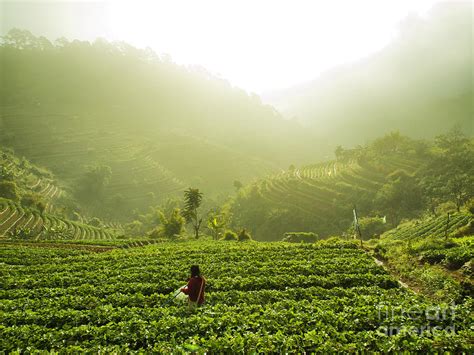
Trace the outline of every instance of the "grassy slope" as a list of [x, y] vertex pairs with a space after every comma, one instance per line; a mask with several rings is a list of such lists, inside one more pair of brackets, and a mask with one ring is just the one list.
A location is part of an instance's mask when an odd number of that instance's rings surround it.
[[401, 169], [411, 174], [415, 172], [420, 165], [420, 159], [415, 152], [404, 152], [389, 154], [381, 154], [368, 158], [360, 158], [342, 162], [333, 161], [325, 163], [307, 166], [290, 171], [283, 172], [258, 181], [242, 190], [238, 196], [230, 202], [229, 207], [234, 217], [234, 224], [248, 227], [258, 239], [280, 239], [284, 232], [295, 231], [308, 231], [315, 232], [322, 236], [341, 234], [347, 230], [352, 220], [352, 209], [355, 203], [362, 215], [370, 213], [373, 208], [373, 200], [378, 190], [387, 182], [390, 174]]
[[400, 225], [395, 229], [386, 232], [377, 240], [370, 240], [369, 245], [376, 256], [385, 261], [389, 269], [414, 288], [434, 299], [450, 302], [454, 301], [458, 302], [463, 298], [472, 294], [474, 290], [474, 216], [470, 213], [466, 211], [459, 213], [452, 213], [449, 222], [446, 215], [411, 221]]

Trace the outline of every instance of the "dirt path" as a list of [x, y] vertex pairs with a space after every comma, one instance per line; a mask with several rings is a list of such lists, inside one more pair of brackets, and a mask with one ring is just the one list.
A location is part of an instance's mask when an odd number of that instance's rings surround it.
[[411, 287], [406, 283], [399, 279], [399, 275], [391, 271], [391, 269], [386, 265], [384, 261], [381, 260], [376, 258], [375, 256], [371, 255], [374, 260], [376, 264], [382, 267], [389, 273], [394, 277], [395, 277], [400, 285], [404, 288], [409, 289], [414, 292], [417, 293], [418, 293], [418, 291]]

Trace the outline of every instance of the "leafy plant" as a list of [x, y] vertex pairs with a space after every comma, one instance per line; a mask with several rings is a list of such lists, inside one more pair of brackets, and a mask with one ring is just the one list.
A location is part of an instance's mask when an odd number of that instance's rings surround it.
[[310, 232], [286, 232], [283, 237], [282, 241], [286, 242], [297, 243], [305, 242], [306, 243], [313, 243], [317, 241], [318, 239], [318, 235], [314, 233]]
[[237, 241], [238, 239], [238, 237], [236, 233], [230, 230], [226, 230], [224, 234], [223, 240], [230, 241]]

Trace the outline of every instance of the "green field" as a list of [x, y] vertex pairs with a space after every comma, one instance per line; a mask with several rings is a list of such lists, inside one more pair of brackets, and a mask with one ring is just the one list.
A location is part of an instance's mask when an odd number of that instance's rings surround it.
[[[460, 305], [434, 304], [404, 288], [366, 253], [351, 242], [332, 240], [315, 244], [209, 242], [166, 243], [139, 248], [121, 249], [98, 253], [83, 249], [61, 248], [46, 244], [23, 246], [19, 244], [2, 244], [0, 262], [2, 285], [0, 293], [1, 324], [0, 329], [0, 350], [7, 352], [44, 350], [110, 352], [146, 351], [255, 352], [316, 351], [320, 352], [369, 350], [386, 351], [404, 350], [419, 351], [472, 351], [472, 300]], [[189, 264], [200, 264], [207, 281], [206, 305], [194, 312], [189, 312], [184, 303], [174, 302], [162, 305], [176, 289], [185, 283]]]

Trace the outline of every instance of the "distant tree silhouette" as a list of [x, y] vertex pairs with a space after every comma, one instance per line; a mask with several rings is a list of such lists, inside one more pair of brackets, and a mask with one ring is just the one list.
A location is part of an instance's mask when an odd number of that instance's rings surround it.
[[194, 231], [194, 235], [197, 240], [199, 237], [199, 231], [201, 226], [202, 220], [198, 215], [198, 209], [201, 205], [202, 199], [203, 194], [196, 188], [190, 188], [184, 192], [185, 206], [183, 212], [183, 216], [187, 223], [191, 223], [193, 227]]

